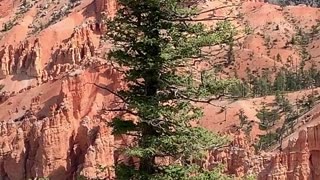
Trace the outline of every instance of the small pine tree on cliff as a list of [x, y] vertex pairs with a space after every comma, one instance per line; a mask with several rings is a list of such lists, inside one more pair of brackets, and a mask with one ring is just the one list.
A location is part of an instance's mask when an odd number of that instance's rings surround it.
[[[114, 134], [134, 134], [137, 144], [123, 150], [126, 156], [138, 159], [139, 165], [118, 163], [116, 169], [117, 179], [147, 179], [177, 180], [182, 179], [220, 179], [226, 177], [217, 170], [208, 171], [196, 165], [195, 161], [199, 160], [207, 150], [219, 147], [226, 143], [227, 139], [202, 128], [191, 126], [191, 123], [203, 116], [200, 108], [194, 106], [193, 102], [204, 102], [211, 103], [205, 97], [217, 95], [216, 92], [220, 92], [227, 88], [231, 82], [227, 80], [223, 81], [214, 80], [210, 73], [206, 72], [197, 73], [191, 68], [195, 58], [204, 60], [205, 56], [202, 52], [202, 48], [211, 46], [231, 43], [230, 40], [235, 33], [232, 25], [226, 21], [219, 22], [215, 28], [210, 28], [201, 23], [192, 20], [198, 13], [195, 1], [165, 0], [119, 0], [119, 10], [114, 18], [106, 21], [107, 29], [106, 38], [114, 45], [107, 58], [124, 68], [122, 68], [128, 88], [115, 93], [126, 104], [125, 108], [115, 109], [113, 111], [124, 111], [138, 117], [137, 122], [127, 121], [119, 117], [114, 119], [112, 125]], [[171, 163], [167, 164], [156, 163], [160, 158], [169, 158]]]

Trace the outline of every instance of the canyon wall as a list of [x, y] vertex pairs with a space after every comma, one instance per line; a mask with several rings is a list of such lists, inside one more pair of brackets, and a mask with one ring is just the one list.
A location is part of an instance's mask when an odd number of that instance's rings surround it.
[[[50, 83], [61, 82], [61, 90], [58, 97], [51, 97], [56, 101], [50, 105], [42, 101], [43, 96], [40, 92], [32, 100], [30, 106], [24, 114], [18, 118], [10, 120], [4, 119], [0, 121], [0, 179], [7, 179], [20, 180], [38, 177], [48, 177], [54, 180], [72, 179], [81, 175], [91, 178], [114, 179], [115, 175], [113, 167], [117, 160], [123, 158], [117, 152], [117, 141], [129, 144], [129, 138], [117, 137], [112, 136], [112, 130], [107, 124], [116, 114], [104, 111], [105, 108], [116, 106], [114, 102], [115, 97], [107, 91], [96, 87], [94, 83], [101, 84], [113, 90], [121, 88], [120, 75], [96, 55], [100, 45], [95, 38], [96, 34], [101, 34], [101, 25], [88, 21], [75, 29], [73, 34], [64, 41], [53, 46], [50, 59], [43, 59], [43, 48], [46, 44], [38, 39], [24, 41], [16, 46], [5, 44], [0, 50], [0, 78], [5, 78], [11, 75], [25, 74], [38, 79], [38, 86], [44, 86], [51, 89]], [[280, 152], [262, 153], [256, 154], [244, 134], [236, 131], [231, 134], [233, 140], [228, 147], [220, 149], [209, 151], [207, 158], [198, 163], [207, 169], [211, 169], [220, 164], [225, 164], [225, 172], [241, 177], [251, 174], [256, 174], [260, 180], [271, 180], [320, 179], [319, 165], [320, 161], [320, 124], [300, 132], [298, 139], [290, 141], [289, 145]], [[113, 17], [117, 8], [116, 0], [95, 0], [94, 3], [96, 12], [101, 21], [102, 16]], [[1, 97], [0, 102], [5, 102], [12, 94], [4, 92], [5, 96]], [[19, 90], [19, 94], [28, 91], [32, 91], [31, 87]], [[158, 163], [168, 163], [165, 160]]]
[[[20, 180], [38, 177], [47, 177], [58, 180], [73, 179], [77, 176], [83, 175], [89, 178], [113, 179], [114, 175], [114, 138], [107, 124], [115, 114], [104, 112], [103, 108], [114, 106], [114, 99], [113, 95], [102, 89], [97, 88], [94, 83], [105, 85], [114, 90], [120, 87], [120, 76], [111, 68], [105, 65], [105, 60], [101, 60], [96, 56], [97, 40], [95, 33], [99, 35], [99, 29], [93, 21], [88, 21], [75, 29], [71, 37], [60, 43], [53, 46], [51, 50], [52, 54], [50, 60], [42, 58], [42, 47], [50, 45], [37, 39], [23, 41], [17, 47], [6, 43], [0, 50], [0, 78], [5, 78], [10, 75], [17, 75], [21, 74], [38, 79], [38, 86], [44, 86], [50, 89], [50, 84], [57, 81], [61, 82], [61, 91], [58, 97], [51, 97], [57, 101], [52, 105], [42, 102], [42, 94], [33, 97], [30, 106], [23, 115], [16, 119], [0, 121], [0, 179], [9, 179]], [[116, 7], [115, 1], [100, 1], [95, 1], [98, 15], [107, 12], [111, 17]], [[11, 92], [3, 92], [2, 102], [14, 97]], [[21, 93], [32, 91], [33, 87], [17, 90]], [[10, 110], [9, 116], [17, 112]]]
[[[45, 117], [38, 117], [38, 112], [42, 110], [40, 106], [41, 95], [34, 97], [28, 111], [19, 119], [7, 122], [3, 121], [0, 125], [0, 133], [2, 138], [0, 140], [0, 177], [5, 179], [7, 178], [16, 180], [39, 177], [47, 177], [58, 180], [71, 179], [81, 174], [91, 178], [104, 178], [111, 179], [115, 176], [112, 167], [114, 164], [113, 156], [114, 146], [114, 138], [111, 134], [111, 129], [107, 126], [107, 122], [112, 118], [113, 114], [109, 114], [102, 111], [102, 103], [94, 110], [90, 109], [96, 107], [87, 101], [90, 99], [96, 103], [102, 102], [95, 99], [99, 97], [99, 93], [103, 93], [111, 101], [104, 101], [103, 107], [112, 104], [112, 95], [101, 92], [92, 84], [88, 84], [88, 76], [92, 77], [89, 81], [98, 82], [104, 72], [108, 73], [112, 70], [105, 69], [101, 71], [92, 72], [83, 72], [68, 76], [61, 84], [61, 91], [56, 103], [50, 107]], [[100, 166], [104, 171], [98, 171]]]
[[257, 179], [262, 180], [313, 180], [320, 179], [320, 173], [319, 169], [320, 165], [320, 123], [319, 125], [308, 127], [307, 130], [300, 131], [299, 136], [297, 139], [290, 140], [289, 145], [281, 151], [265, 153], [266, 152], [259, 152], [259, 154], [254, 153], [254, 148], [249, 146], [243, 133], [238, 132], [233, 134], [234, 139], [229, 147], [208, 152], [208, 158], [202, 162], [202, 166], [208, 169], [211, 169], [219, 164], [225, 164], [225, 172], [232, 174], [238, 177], [243, 177], [247, 175], [253, 174], [257, 175]]

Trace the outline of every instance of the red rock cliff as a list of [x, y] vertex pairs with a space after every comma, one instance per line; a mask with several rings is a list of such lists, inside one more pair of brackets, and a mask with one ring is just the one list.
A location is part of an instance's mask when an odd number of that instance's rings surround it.
[[225, 171], [228, 173], [233, 174], [239, 177], [242, 177], [248, 174], [256, 174], [259, 180], [294, 180], [298, 179], [303, 180], [316, 179], [320, 179], [319, 167], [320, 163], [320, 124], [312, 127], [310, 127], [306, 130], [301, 131], [298, 138], [290, 141], [288, 146], [282, 152], [277, 152], [254, 154], [254, 150], [248, 146], [246, 139], [242, 133], [234, 135], [234, 140], [229, 147], [209, 152], [208, 157], [202, 164], [206, 168], [210, 169], [221, 163], [225, 164]]
[[[89, 70], [92, 72], [80, 71], [76, 71], [70, 74], [68, 78], [62, 81], [61, 86], [61, 91], [56, 103], [51, 105], [46, 117], [39, 117], [37, 114], [43, 109], [40, 107], [41, 101], [41, 95], [34, 97], [29, 110], [21, 118], [8, 122], [2, 122], [0, 126], [0, 133], [2, 138], [0, 140], [0, 177], [19, 180], [22, 179], [40, 177], [48, 177], [59, 180], [70, 179], [81, 173], [87, 177], [94, 178], [106, 178], [111, 179], [115, 176], [112, 167], [114, 163], [113, 157], [114, 139], [111, 134], [111, 130], [106, 123], [112, 118], [113, 114], [106, 114], [101, 111], [103, 101], [105, 106], [110, 106], [113, 101], [112, 95], [98, 89], [91, 82], [101, 82], [101, 77], [112, 88], [117, 88], [117, 75], [109, 69], [103, 68], [99, 70]], [[103, 172], [97, 172], [98, 165], [107, 169]], [[107, 78], [113, 76], [116, 78], [110, 79]]]

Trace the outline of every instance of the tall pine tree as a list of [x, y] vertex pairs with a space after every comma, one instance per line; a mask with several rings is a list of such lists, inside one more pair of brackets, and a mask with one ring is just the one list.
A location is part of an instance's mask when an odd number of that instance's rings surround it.
[[[138, 117], [136, 122], [128, 121], [119, 117], [113, 120], [113, 133], [117, 135], [130, 134], [135, 134], [136, 144], [123, 150], [126, 156], [138, 159], [138, 164], [118, 163], [116, 170], [117, 179], [162, 179], [166, 180], [193, 179], [220, 179], [224, 177], [219, 171], [208, 171], [197, 166], [194, 162], [200, 159], [207, 150], [219, 147], [226, 143], [227, 139], [202, 128], [190, 125], [202, 116], [202, 110], [192, 104], [199, 100], [209, 102], [205, 97], [216, 95], [217, 90], [221, 93], [228, 85], [230, 81], [209, 81], [210, 76], [207, 72], [198, 74], [190, 68], [195, 58], [205, 58], [201, 48], [212, 46], [231, 43], [232, 36], [236, 33], [231, 24], [225, 21], [219, 23], [213, 28], [207, 27], [202, 23], [191, 20], [199, 13], [196, 1], [186, 0], [119, 0], [119, 10], [114, 18], [107, 20], [107, 29], [106, 38], [114, 45], [107, 58], [118, 64], [123, 71], [127, 88], [116, 93], [126, 106], [120, 110]], [[160, 164], [155, 161], [162, 158], [170, 158], [170, 164]]]

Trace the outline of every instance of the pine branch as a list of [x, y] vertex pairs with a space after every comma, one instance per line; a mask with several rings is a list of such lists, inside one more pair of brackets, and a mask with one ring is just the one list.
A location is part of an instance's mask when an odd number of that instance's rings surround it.
[[238, 7], [241, 5], [225, 5], [227, 6], [216, 7], [218, 8], [213, 8], [208, 10], [202, 11], [196, 14], [197, 15], [199, 15], [210, 12], [214, 12], [214, 11], [226, 8], [233, 7]]
[[106, 90], [112, 94], [120, 98], [123, 102], [127, 102], [127, 100], [123, 97], [114, 91], [105, 86], [102, 86], [95, 83], [85, 83], [87, 84], [91, 84], [95, 85], [95, 86], [100, 88]]
[[105, 111], [112, 112], [125, 112], [135, 116], [139, 116], [138, 113], [136, 113], [128, 109], [120, 108], [116, 109], [105, 109]]
[[[206, 13], [213, 12], [217, 10], [233, 7], [238, 7], [241, 5], [225, 5], [227, 6], [223, 6], [215, 8], [213, 8], [208, 10], [200, 11], [199, 13], [195, 13], [191, 15], [193, 16], [198, 16]], [[177, 18], [172, 20], [174, 21], [190, 21], [194, 20], [190, 17], [190, 15], [186, 16], [174, 16]], [[224, 16], [219, 16], [211, 15], [211, 17], [216, 17], [214, 18], [220, 17], [218, 18], [226, 17]], [[214, 20], [222, 20], [220, 19], [211, 19]], [[229, 14], [226, 15], [229, 15], [232, 13], [230, 11]]]
[[180, 93], [180, 97], [185, 100], [188, 100], [195, 103], [202, 103], [209, 104], [216, 107], [221, 107], [221, 108], [225, 106], [223, 106], [217, 105], [212, 103], [212, 101], [218, 100], [225, 95], [220, 95], [217, 97], [211, 98], [204, 100], [202, 100], [190, 98], [181, 94]]
[[162, 119], [152, 119], [146, 118], [143, 116], [128, 109], [120, 108], [116, 108], [118, 109], [107, 109], [104, 111], [115, 112], [124, 112], [128, 113], [137, 117], [140, 117], [140, 122], [143, 122], [153, 126], [153, 127], [157, 127], [163, 130], [165, 129], [161, 126], [167, 123], [177, 126], [178, 124], [171, 121], [166, 120]]
[[175, 19], [172, 21], [178, 21], [191, 22], [195, 22], [210, 21], [215, 21], [219, 20], [221, 21], [225, 21], [229, 20], [228, 21], [237, 19], [238, 18], [237, 16], [231, 17], [219, 16], [215, 16], [217, 17], [211, 17], [198, 19], [194, 19], [190, 18], [190, 19], [185, 18]]

